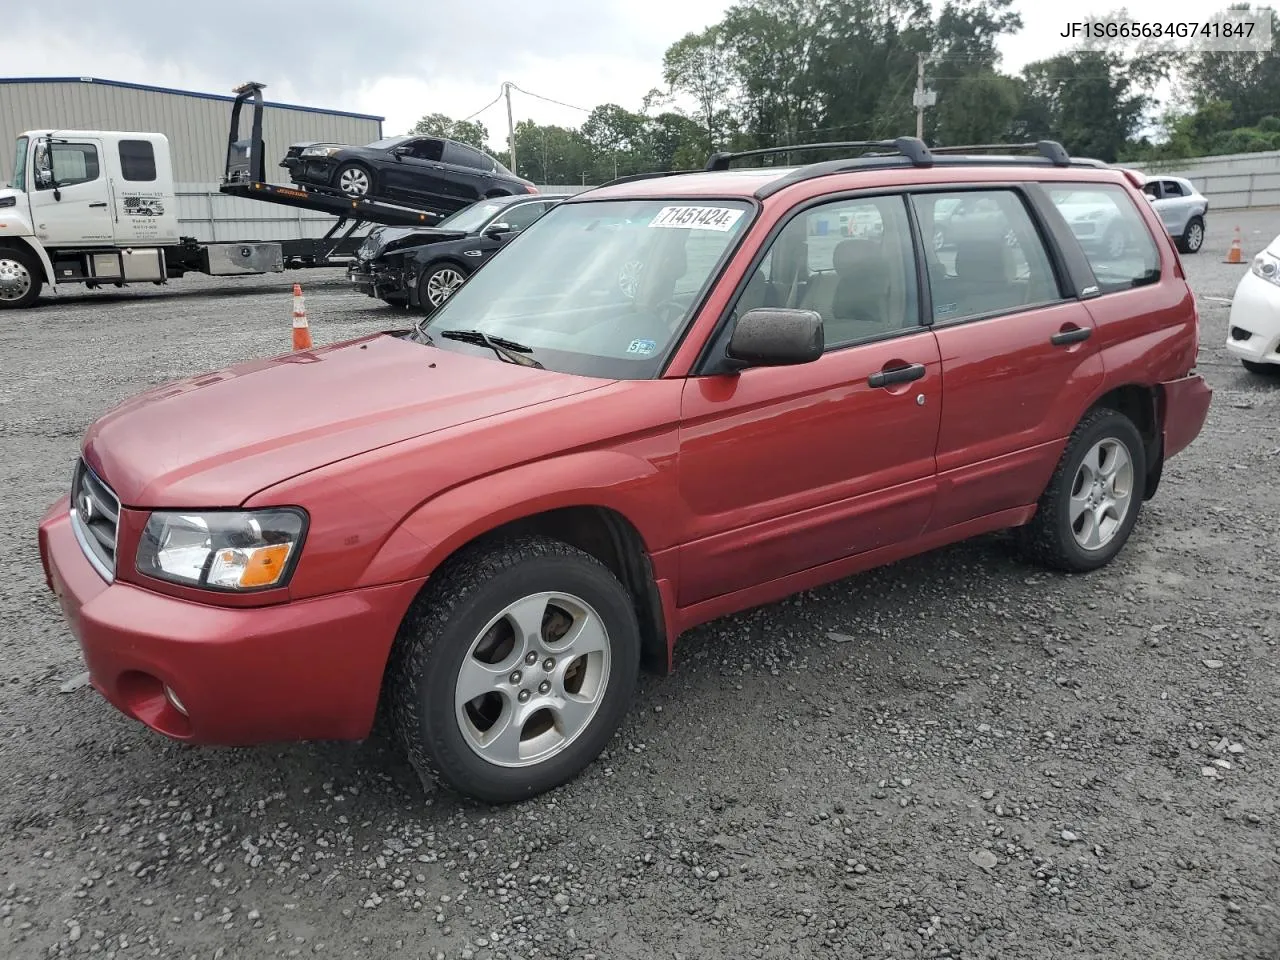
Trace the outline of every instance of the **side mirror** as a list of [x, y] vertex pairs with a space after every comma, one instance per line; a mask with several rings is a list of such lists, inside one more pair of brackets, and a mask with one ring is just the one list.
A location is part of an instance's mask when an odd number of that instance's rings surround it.
[[510, 224], [500, 222], [492, 224], [484, 231], [486, 236], [496, 237], [509, 232], [513, 229]]
[[815, 361], [822, 356], [825, 345], [822, 317], [812, 310], [763, 308], [750, 310], [738, 319], [727, 349], [728, 358], [748, 366], [777, 366], [803, 364]]
[[393, 149], [393, 153], [396, 157], [401, 159], [412, 154], [412, 148], [405, 146], [400, 146]]

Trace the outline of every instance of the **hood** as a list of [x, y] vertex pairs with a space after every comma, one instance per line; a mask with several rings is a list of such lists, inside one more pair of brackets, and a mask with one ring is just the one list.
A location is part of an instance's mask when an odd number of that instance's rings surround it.
[[286, 155], [295, 156], [301, 153], [304, 149], [315, 146], [336, 147], [346, 147], [349, 145], [343, 143], [324, 141], [304, 141], [291, 144]]
[[381, 254], [396, 249], [413, 246], [420, 246], [443, 241], [462, 239], [469, 235], [466, 231], [443, 228], [379, 226], [371, 230], [357, 252], [359, 259], [370, 260]]
[[313, 469], [390, 444], [599, 388], [606, 382], [433, 348], [389, 334], [379, 334], [338, 345], [252, 362], [155, 388], [125, 402], [94, 423], [84, 438], [84, 457], [128, 507], [234, 507], [262, 489]]

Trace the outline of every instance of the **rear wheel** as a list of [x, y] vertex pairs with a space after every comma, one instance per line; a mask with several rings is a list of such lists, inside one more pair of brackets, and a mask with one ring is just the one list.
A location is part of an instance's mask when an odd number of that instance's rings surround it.
[[1188, 254], [1194, 254], [1198, 252], [1203, 244], [1205, 231], [1203, 220], [1198, 216], [1192, 218], [1188, 223], [1182, 235], [1179, 239], [1178, 246], [1180, 252]]
[[374, 183], [372, 173], [362, 165], [353, 163], [340, 166], [335, 174], [334, 183], [340, 192], [353, 199], [366, 199], [372, 196]]
[[37, 259], [31, 254], [17, 248], [0, 248], [0, 309], [9, 308], [23, 308], [34, 304], [38, 298], [43, 284], [43, 272]]
[[544, 537], [525, 537], [467, 548], [433, 579], [406, 616], [389, 667], [388, 694], [391, 722], [413, 765], [426, 782], [436, 777], [457, 792], [490, 803], [505, 803], [533, 796], [569, 781], [598, 756], [621, 724], [633, 694], [639, 670], [640, 636], [630, 595], [599, 560], [564, 543]]
[[1101, 408], [1093, 410], [1076, 426], [1031, 522], [1019, 531], [1022, 550], [1031, 559], [1046, 566], [1067, 572], [1084, 572], [1099, 568], [1110, 562], [1127, 541], [1140, 512], [1147, 470], [1145, 447], [1141, 435], [1130, 419], [1115, 410]]

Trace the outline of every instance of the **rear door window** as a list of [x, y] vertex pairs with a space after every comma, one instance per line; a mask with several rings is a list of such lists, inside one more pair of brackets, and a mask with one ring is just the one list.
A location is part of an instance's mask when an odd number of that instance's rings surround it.
[[1044, 184], [1046, 191], [1081, 246], [1102, 294], [1121, 291], [1159, 281], [1160, 261], [1158, 249], [1145, 221], [1128, 193], [1121, 186], [1110, 184], [1054, 184]]
[[931, 250], [927, 251], [934, 322], [941, 323], [1024, 310], [1062, 299], [1048, 252], [1020, 195], [1011, 189], [918, 194], [911, 198], [924, 236], [936, 238]]
[[131, 182], [151, 182], [156, 180], [156, 167], [154, 149], [151, 142], [142, 140], [122, 140], [119, 144], [119, 154], [123, 180]]
[[453, 142], [445, 142], [443, 158], [446, 163], [488, 173], [493, 167], [493, 160], [478, 151]]

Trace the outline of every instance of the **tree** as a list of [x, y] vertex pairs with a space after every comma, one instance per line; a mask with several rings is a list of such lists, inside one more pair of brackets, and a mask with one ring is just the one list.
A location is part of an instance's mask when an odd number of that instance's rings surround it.
[[487, 152], [488, 131], [484, 125], [475, 121], [456, 121], [441, 113], [432, 113], [420, 119], [410, 131], [410, 135], [435, 136], [454, 140]]
[[663, 77], [669, 89], [688, 95], [695, 101], [705, 139], [704, 145], [708, 153], [715, 150], [727, 125], [733, 81], [733, 69], [730, 50], [725, 40], [725, 31], [717, 25], [699, 33], [690, 33], [667, 49], [663, 61]]
[[1020, 87], [1016, 80], [987, 69], [961, 78], [951, 85], [944, 100], [940, 95], [935, 137], [940, 145], [973, 144], [1005, 142], [1011, 133], [1011, 127], [1020, 107]]
[[1015, 122], [1026, 139], [1049, 137], [1060, 140], [1069, 153], [1114, 162], [1138, 127], [1149, 98], [1135, 89], [1135, 84], [1126, 71], [1126, 62], [1116, 54], [1100, 50], [1080, 50], [1030, 64], [1024, 70], [1020, 112]]
[[1009, 126], [1018, 110], [1019, 88], [1013, 79], [995, 73], [1000, 57], [996, 45], [1001, 36], [1017, 32], [1022, 26], [1021, 16], [1010, 9], [1013, 0], [947, 0], [939, 14], [930, 61], [931, 85], [938, 95], [937, 108], [926, 115], [926, 130], [944, 144], [982, 143], [1002, 140], [1009, 132]]
[[603, 180], [639, 171], [646, 166], [643, 156], [643, 148], [648, 144], [645, 137], [646, 117], [633, 113], [616, 104], [603, 104], [593, 110], [581, 128], [581, 134], [592, 149], [596, 162], [596, 168]]

